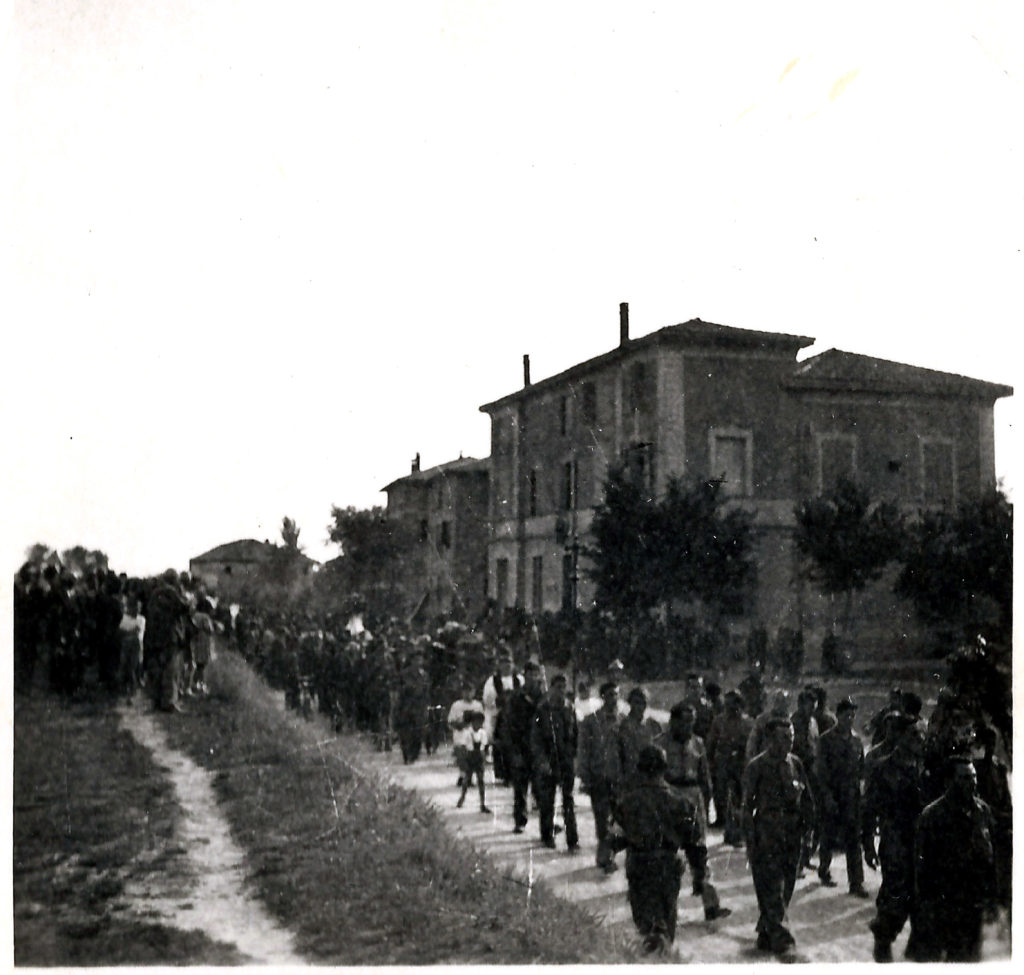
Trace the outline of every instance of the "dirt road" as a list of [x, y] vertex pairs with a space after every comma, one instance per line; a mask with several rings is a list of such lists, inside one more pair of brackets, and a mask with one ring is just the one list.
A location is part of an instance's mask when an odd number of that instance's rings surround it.
[[[416, 792], [441, 810], [450, 829], [485, 851], [501, 868], [510, 868], [528, 884], [544, 883], [557, 894], [578, 902], [611, 924], [632, 928], [623, 869], [608, 877], [595, 866], [596, 842], [588, 797], [577, 794], [576, 806], [581, 842], [579, 853], [568, 855], [561, 835], [558, 850], [550, 850], [540, 845], [536, 811], [523, 835], [512, 832], [512, 797], [510, 788], [489, 787], [486, 801], [493, 815], [480, 814], [475, 793], [468, 795], [464, 809], [457, 809], [456, 771], [449, 750], [404, 766], [398, 752], [381, 753], [367, 749], [359, 754], [360, 761], [381, 771], [397, 783]], [[745, 963], [766, 957], [755, 950], [756, 901], [744, 851], [723, 845], [720, 831], [709, 835], [709, 863], [724, 906], [731, 908], [732, 916], [715, 922], [705, 923], [700, 899], [690, 895], [690, 876], [684, 876], [674, 955], [679, 962]], [[874, 913], [874, 898], [880, 882], [878, 874], [868, 870], [866, 881], [872, 900], [857, 899], [848, 894], [844, 859], [840, 854], [833, 859], [832, 873], [839, 886], [825, 889], [812, 870], [799, 882], [791, 905], [790, 922], [801, 955], [810, 962], [871, 962], [872, 937], [867, 926]], [[1009, 959], [1009, 939], [994, 926], [986, 931], [985, 959]], [[907, 932], [894, 944], [894, 956], [901, 959]]]

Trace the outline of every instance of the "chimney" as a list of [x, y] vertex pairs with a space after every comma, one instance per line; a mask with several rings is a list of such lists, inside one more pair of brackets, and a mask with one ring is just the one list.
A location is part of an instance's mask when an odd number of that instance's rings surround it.
[[627, 301], [620, 303], [620, 346], [625, 346], [629, 341], [629, 307]]
[[528, 354], [523, 354], [523, 377], [524, 387], [528, 387], [531, 385], [530, 374], [530, 360]]
[[420, 471], [420, 454], [418, 451], [412, 461], [411, 468], [411, 473], [416, 473]]

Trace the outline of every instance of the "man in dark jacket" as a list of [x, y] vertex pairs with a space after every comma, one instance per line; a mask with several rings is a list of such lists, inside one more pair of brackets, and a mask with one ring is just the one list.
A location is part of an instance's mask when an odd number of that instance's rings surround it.
[[[862, 824], [862, 839], [865, 858], [869, 867], [881, 866], [882, 882], [876, 900], [876, 917], [869, 923], [874, 939], [874, 960], [880, 962], [892, 961], [891, 945], [912, 914], [914, 879], [914, 839], [916, 822], [922, 808], [921, 759], [912, 739], [914, 719], [897, 712], [889, 712], [886, 717], [888, 749], [869, 764], [863, 805]], [[914, 931], [906, 948], [908, 958], [914, 958]], [[879, 836], [877, 854], [875, 848], [875, 830]]]
[[145, 642], [148, 686], [158, 708], [169, 711], [180, 711], [179, 696], [187, 620], [189, 616], [189, 603], [179, 589], [178, 574], [174, 569], [167, 569], [149, 598], [146, 608], [146, 625]]
[[818, 796], [822, 809], [818, 874], [822, 884], [827, 887], [835, 886], [830, 870], [833, 851], [840, 848], [845, 853], [850, 895], [867, 899], [869, 895], [864, 886], [863, 861], [861, 851], [861, 785], [864, 775], [864, 748], [859, 736], [852, 728], [857, 706], [849, 696], [837, 704], [837, 725], [820, 737], [817, 771]]
[[545, 847], [554, 848], [554, 807], [556, 791], [561, 790], [567, 848], [572, 852], [578, 849], [578, 835], [573, 794], [578, 733], [575, 711], [566, 701], [567, 678], [560, 673], [551, 679], [549, 693], [538, 705], [532, 725], [530, 743], [534, 774], [534, 786], [540, 813], [541, 840]]
[[696, 835], [693, 804], [665, 782], [663, 775], [667, 766], [664, 753], [656, 745], [642, 747], [638, 761], [637, 777], [616, 802], [616, 819], [620, 831], [612, 836], [614, 849], [626, 849], [626, 871], [629, 901], [634, 922], [644, 941], [645, 950], [652, 952], [662, 950], [674, 940], [678, 899], [683, 868], [678, 850], [694, 843]]
[[995, 904], [996, 884], [992, 838], [993, 824], [991, 809], [977, 794], [977, 775], [970, 758], [952, 759], [946, 792], [925, 808], [918, 820], [915, 847], [915, 927], [919, 932], [919, 949], [916, 959], [922, 961], [978, 961], [980, 956], [984, 912]]
[[506, 760], [508, 773], [513, 790], [513, 805], [514, 833], [523, 833], [528, 820], [527, 796], [533, 773], [533, 762], [530, 744], [535, 713], [542, 697], [541, 665], [531, 661], [525, 665], [523, 675], [524, 685], [510, 694], [499, 732], [501, 748]]

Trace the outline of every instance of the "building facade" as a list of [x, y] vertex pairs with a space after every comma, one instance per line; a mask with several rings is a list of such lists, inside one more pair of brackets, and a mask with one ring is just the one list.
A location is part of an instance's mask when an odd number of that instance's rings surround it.
[[431, 619], [442, 616], [463, 620], [474, 620], [482, 613], [485, 603], [489, 465], [486, 459], [462, 458], [421, 471], [418, 454], [409, 475], [393, 481], [383, 489], [388, 494], [387, 515], [389, 522], [400, 522], [409, 553], [401, 567], [401, 591], [406, 594], [406, 614], [411, 618]]
[[633, 340], [629, 338], [628, 307], [621, 306], [619, 347], [534, 384], [524, 356], [524, 387], [480, 408], [491, 417], [490, 534], [487, 551], [488, 594], [502, 607], [519, 606], [532, 613], [593, 606], [593, 591], [580, 550], [590, 542], [589, 529], [610, 464], [624, 460], [657, 496], [672, 475], [720, 479], [729, 503], [751, 511], [756, 525], [758, 582], [745, 619], [769, 627], [819, 625], [832, 609], [799, 581], [793, 544], [794, 508], [799, 500], [829, 491], [840, 474], [852, 475], [874, 494], [911, 507], [950, 502], [995, 485], [992, 412], [995, 399], [1013, 393], [1008, 387], [832, 350], [798, 363], [796, 356], [813, 338], [735, 328], [694, 320]]

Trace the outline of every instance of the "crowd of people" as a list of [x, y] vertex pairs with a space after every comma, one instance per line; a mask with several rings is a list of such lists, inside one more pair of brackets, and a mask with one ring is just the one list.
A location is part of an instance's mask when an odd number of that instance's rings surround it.
[[[624, 694], [625, 669], [616, 659], [597, 680], [598, 697], [564, 673], [547, 674], [538, 655], [491, 647], [457, 623], [420, 635], [392, 619], [368, 632], [352, 614], [273, 613], [216, 599], [200, 583], [170, 569], [156, 579], [138, 580], [104, 570], [78, 577], [55, 566], [26, 565], [15, 579], [15, 693], [29, 693], [41, 667], [52, 690], [71, 699], [84, 691], [88, 676], [103, 693], [129, 699], [144, 687], [158, 709], [180, 711], [184, 697], [206, 693], [205, 672], [220, 634], [301, 714], [321, 713], [336, 731], [366, 732], [385, 751], [397, 744], [407, 764], [451, 741], [458, 770], [459, 807], [475, 783], [481, 812], [489, 813], [487, 781], [512, 790], [512, 831], [523, 834], [535, 807], [541, 844], [554, 850], [558, 833], [571, 853], [580, 848], [574, 801], [577, 782], [593, 808], [599, 870], [611, 874], [623, 849], [632, 916], [648, 950], [661, 950], [673, 940], [685, 859], [708, 922], [726, 918], [708, 860], [708, 831], [721, 830], [724, 844], [746, 848], [758, 905], [757, 948], [786, 960], [797, 956], [786, 914], [797, 880], [812, 868], [823, 887], [834, 887], [830, 866], [836, 854], [845, 857], [850, 896], [867, 899], [863, 866], [882, 871], [872, 926], [875, 961], [891, 961], [893, 942], [909, 922], [908, 960], [970, 960], [979, 958], [983, 920], [1001, 907], [1010, 917], [1013, 816], [1004, 743], [970, 695], [955, 687], [944, 687], [927, 722], [920, 696], [894, 686], [886, 704], [856, 731], [857, 701], [845, 696], [831, 711], [824, 686], [807, 685], [792, 699], [781, 689], [770, 695], [755, 670], [729, 692], [691, 672], [665, 726], [648, 713], [648, 695], [639, 684]], [[562, 823], [554, 823], [559, 798]]]
[[170, 569], [156, 579], [129, 578], [126, 574], [98, 568], [81, 576], [52, 563], [41, 567], [29, 562], [17, 574], [14, 590], [14, 674], [16, 694], [29, 694], [43, 670], [49, 688], [66, 699], [75, 699], [93, 688], [110, 697], [132, 699], [141, 688], [147, 688], [157, 706], [170, 711], [181, 710], [181, 697], [206, 693], [205, 670], [214, 652], [214, 632], [224, 630], [227, 607], [216, 608], [216, 601], [208, 597], [202, 585], [183, 573]]

